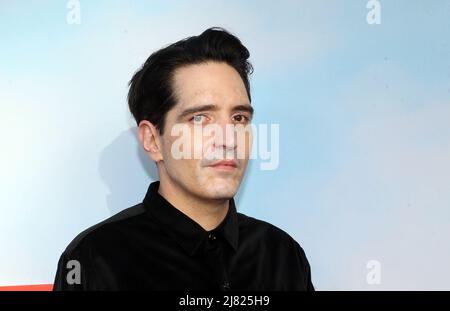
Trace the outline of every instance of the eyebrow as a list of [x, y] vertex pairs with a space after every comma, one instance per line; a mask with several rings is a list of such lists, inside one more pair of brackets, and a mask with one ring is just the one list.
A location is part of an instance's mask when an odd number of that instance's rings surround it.
[[[218, 106], [214, 104], [205, 104], [207, 105], [202, 105], [185, 109], [179, 114], [178, 119], [181, 119], [189, 115], [200, 112], [207, 111], [215, 111], [220, 110]], [[252, 117], [254, 113], [254, 109], [251, 105], [247, 104], [240, 104], [238, 105], [237, 105], [232, 108], [232, 112], [240, 111], [244, 111], [249, 113]]]

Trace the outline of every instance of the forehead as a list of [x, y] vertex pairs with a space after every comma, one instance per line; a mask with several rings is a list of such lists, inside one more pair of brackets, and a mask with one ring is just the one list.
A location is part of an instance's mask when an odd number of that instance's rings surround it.
[[215, 62], [209, 62], [205, 63], [185, 66], [177, 69], [174, 74], [173, 85], [178, 102], [175, 108], [180, 109], [197, 104], [215, 104], [221, 106], [231, 106], [237, 104], [249, 103], [249, 101], [244, 83], [236, 70], [227, 64]]

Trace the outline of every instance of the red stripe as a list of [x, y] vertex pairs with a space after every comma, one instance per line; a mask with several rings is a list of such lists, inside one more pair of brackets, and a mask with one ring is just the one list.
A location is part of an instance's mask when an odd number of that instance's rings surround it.
[[28, 285], [8, 286], [0, 286], [0, 291], [52, 291], [53, 287], [53, 284], [40, 284], [36, 285]]

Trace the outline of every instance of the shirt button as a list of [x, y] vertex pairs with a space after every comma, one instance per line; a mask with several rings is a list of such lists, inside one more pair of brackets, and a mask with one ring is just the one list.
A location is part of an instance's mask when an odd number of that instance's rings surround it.
[[222, 284], [221, 288], [222, 286], [222, 290], [227, 291], [231, 289], [230, 284], [230, 283], [226, 281]]
[[212, 234], [208, 234], [210, 235], [208, 236], [210, 240], [215, 240], [216, 238], [216, 236]]

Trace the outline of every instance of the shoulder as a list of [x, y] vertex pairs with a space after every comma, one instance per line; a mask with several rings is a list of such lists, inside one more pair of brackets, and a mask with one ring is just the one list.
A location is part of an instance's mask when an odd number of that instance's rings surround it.
[[[139, 221], [141, 215], [145, 213], [144, 205], [141, 203], [126, 209], [83, 231], [76, 236], [69, 244], [60, 256], [57, 266], [57, 270], [54, 282], [54, 290], [81, 290], [90, 288], [93, 284], [89, 283], [90, 275], [95, 274], [94, 269], [95, 256], [92, 255], [94, 246], [97, 250], [99, 247], [114, 248], [118, 239], [123, 232], [127, 232], [129, 228], [134, 227]], [[69, 283], [69, 276], [78, 276]], [[80, 280], [84, 280], [81, 285]], [[79, 271], [77, 275], [76, 271]]]
[[102, 236], [107, 235], [112, 239], [115, 237], [110, 235], [119, 229], [127, 227], [132, 224], [140, 216], [145, 213], [145, 209], [143, 203], [139, 203], [124, 210], [86, 229], [77, 235], [69, 244], [64, 251], [64, 254], [68, 254], [79, 253], [83, 249], [87, 248], [87, 244], [94, 239]]
[[295, 249], [301, 253], [303, 253], [303, 249], [300, 245], [292, 236], [282, 229], [266, 221], [261, 220], [241, 213], [238, 213], [239, 224], [240, 230], [244, 235], [246, 234], [258, 236], [262, 240], [272, 244], [272, 243], [276, 243], [280, 247], [286, 247], [290, 248]]
[[289, 270], [290, 275], [289, 279], [296, 273], [301, 273], [294, 279], [302, 281], [300, 288], [304, 290], [315, 290], [311, 280], [311, 269], [306, 255], [304, 250], [298, 242], [290, 235], [285, 231], [278, 227], [268, 222], [261, 220], [239, 213], [238, 212], [239, 226], [239, 239], [241, 239], [241, 234], [253, 245], [257, 247], [264, 253], [270, 253], [281, 266], [287, 266], [291, 267]]

